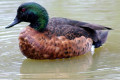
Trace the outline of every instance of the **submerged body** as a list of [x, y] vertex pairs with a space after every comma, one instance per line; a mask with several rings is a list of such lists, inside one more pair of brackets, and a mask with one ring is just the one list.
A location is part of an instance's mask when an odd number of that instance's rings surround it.
[[[21, 5], [18, 9], [17, 15], [13, 23], [14, 24], [9, 25], [7, 28], [14, 26], [14, 25], [23, 21], [28, 22], [30, 22], [30, 25], [23, 30], [20, 34], [19, 40], [20, 40], [19, 46], [20, 45], [21, 52], [27, 57], [33, 59], [51, 59], [62, 58], [66, 58], [79, 55], [84, 54], [90, 51], [93, 44], [96, 48], [97, 48], [101, 46], [106, 40], [108, 34], [108, 30], [111, 30], [111, 28], [105, 27], [100, 25], [85, 23], [87, 22], [82, 22], [74, 20], [72, 20], [64, 18], [54, 18], [48, 19], [48, 15], [45, 9], [38, 4], [33, 2], [29, 2], [31, 3], [26, 3]], [[30, 11], [33, 9], [33, 12]]]

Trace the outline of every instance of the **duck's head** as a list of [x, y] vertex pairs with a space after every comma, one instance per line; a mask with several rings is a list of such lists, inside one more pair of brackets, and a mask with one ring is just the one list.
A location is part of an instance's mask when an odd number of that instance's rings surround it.
[[48, 21], [48, 14], [46, 10], [44, 9], [46, 8], [44, 8], [40, 5], [34, 2], [27, 2], [29, 3], [25, 3], [21, 5], [20, 5], [17, 11], [17, 14], [14, 20], [11, 24], [6, 27], [7, 28], [9, 28], [21, 22], [29, 22], [30, 23], [30, 27], [34, 28], [34, 29], [39, 31], [44, 30], [47, 25]]

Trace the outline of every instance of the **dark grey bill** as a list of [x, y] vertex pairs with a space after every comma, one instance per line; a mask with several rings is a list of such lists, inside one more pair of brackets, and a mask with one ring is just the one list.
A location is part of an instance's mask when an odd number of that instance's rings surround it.
[[17, 24], [21, 22], [21, 21], [16, 18], [15, 18], [13, 22], [9, 25], [6, 27], [5, 26], [6, 29], [12, 27]]

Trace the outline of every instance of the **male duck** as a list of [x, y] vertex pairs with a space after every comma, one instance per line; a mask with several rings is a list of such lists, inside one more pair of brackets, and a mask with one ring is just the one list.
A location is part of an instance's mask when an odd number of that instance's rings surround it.
[[105, 27], [100, 25], [85, 23], [87, 22], [82, 22], [74, 20], [63, 18], [53, 18], [49, 19], [47, 11], [40, 5], [34, 2], [27, 2], [29, 3], [25, 3], [18, 7], [17, 14], [13, 22], [13, 23], [6, 27], [7, 28], [9, 28], [21, 22], [28, 22], [31, 24], [25, 28], [20, 34], [19, 39], [19, 44], [21, 51], [27, 58], [36, 59], [48, 59], [65, 58], [81, 55], [86, 53], [90, 51], [91, 50], [91, 46], [94, 45], [96, 49], [97, 48], [100, 47], [106, 40], [108, 32], [108, 30], [111, 30], [111, 28]]

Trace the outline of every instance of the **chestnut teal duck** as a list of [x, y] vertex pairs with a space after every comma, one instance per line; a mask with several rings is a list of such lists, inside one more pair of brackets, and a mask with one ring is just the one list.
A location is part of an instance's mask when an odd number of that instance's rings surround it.
[[17, 11], [17, 14], [13, 22], [5, 28], [9, 28], [21, 22], [29, 22], [30, 24], [20, 33], [19, 40], [19, 45], [20, 49], [24, 56], [28, 57], [26, 58], [37, 59], [51, 59], [66, 58], [82, 55], [90, 51], [93, 44], [94, 45], [96, 49], [104, 44], [107, 38], [108, 32], [109, 30], [113, 30], [111, 28], [100, 25], [88, 23], [70, 19], [58, 17], [50, 18], [49, 17], [47, 12], [46, 9], [37, 3], [33, 2], [28, 2], [20, 5]]

